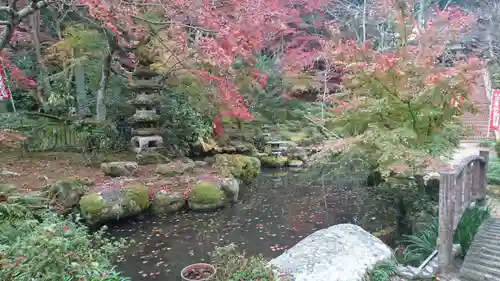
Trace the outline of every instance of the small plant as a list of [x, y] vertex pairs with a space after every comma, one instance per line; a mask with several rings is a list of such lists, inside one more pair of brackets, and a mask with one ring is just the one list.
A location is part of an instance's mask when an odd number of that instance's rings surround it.
[[489, 141], [483, 141], [479, 143], [479, 146], [483, 148], [490, 148], [492, 145], [493, 144]]
[[397, 263], [396, 262], [391, 260], [391, 261], [384, 262], [376, 265], [370, 274], [368, 280], [371, 281], [389, 281], [390, 277], [395, 275], [396, 273], [396, 267]]
[[[406, 264], [410, 264], [418, 267], [436, 248], [436, 240], [437, 242], [439, 227], [438, 229], [439, 222], [437, 216], [429, 226], [419, 233], [411, 235], [406, 235], [403, 244], [408, 245], [395, 253], [399, 262]], [[453, 242], [461, 245], [462, 251], [462, 255], [465, 256], [482, 222], [491, 216], [491, 207], [479, 207], [475, 206], [466, 210], [454, 235]]]
[[78, 274], [67, 276], [64, 280], [65, 281], [76, 281], [74, 280], [81, 281], [130, 281], [131, 279], [127, 277], [122, 276], [121, 273], [117, 272], [113, 270], [100, 270], [98, 268]]
[[488, 164], [488, 169], [487, 178], [488, 184], [493, 185], [500, 185], [500, 160], [499, 162], [497, 158], [490, 159], [490, 160]]
[[217, 247], [213, 254], [212, 258], [217, 270], [213, 281], [229, 281], [252, 280], [266, 281], [285, 280], [283, 276], [275, 276], [271, 268], [267, 265], [267, 261], [261, 256], [247, 257], [245, 252], [239, 252], [234, 244], [223, 247]]
[[491, 206], [485, 207], [476, 207], [468, 209], [462, 217], [462, 219], [454, 236], [454, 243], [460, 243], [462, 250], [462, 255], [465, 256], [479, 228], [483, 222], [487, 219], [491, 217]]
[[500, 155], [500, 141], [496, 141], [495, 144], [494, 149], [495, 147], [495, 151], [497, 156]]
[[412, 265], [417, 266], [431, 254], [435, 250], [436, 246], [436, 242], [438, 235], [438, 230], [439, 222], [436, 216], [431, 223], [423, 230], [420, 233], [411, 235], [405, 235], [405, 239], [402, 243], [407, 245], [401, 253], [400, 257], [402, 258], [401, 262]]
[[203, 264], [197, 264], [191, 266], [182, 271], [183, 278], [191, 280], [207, 280], [211, 277], [212, 277], [215, 272], [214, 268], [212, 266]]

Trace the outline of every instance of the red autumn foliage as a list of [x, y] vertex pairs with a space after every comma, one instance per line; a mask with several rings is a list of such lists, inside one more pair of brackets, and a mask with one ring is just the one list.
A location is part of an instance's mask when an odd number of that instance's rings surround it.
[[[92, 16], [101, 21], [104, 27], [108, 28], [130, 44], [150, 35], [148, 25], [152, 23], [143, 16], [150, 11], [161, 11], [164, 23], [168, 23], [169, 27], [175, 29], [178, 35], [173, 39], [178, 42], [179, 49], [188, 44], [200, 53], [199, 61], [217, 67], [218, 73], [209, 72], [201, 69], [193, 69], [202, 80], [218, 87], [218, 95], [216, 99], [220, 105], [220, 114], [250, 121], [253, 116], [249, 113], [247, 102], [240, 94], [232, 65], [238, 58], [251, 65], [256, 61], [256, 55], [265, 49], [272, 50], [278, 47], [282, 50], [282, 63], [284, 68], [299, 70], [310, 64], [317, 56], [318, 49], [310, 46], [310, 42], [321, 38], [309, 35], [304, 29], [302, 15], [313, 12], [320, 13], [322, 0], [309, 1], [301, 0], [290, 1], [278, 0], [259, 1], [245, 0], [201, 1], [194, 0], [130, 2], [119, 1], [81, 0], [83, 4], [87, 5]], [[190, 43], [186, 34], [186, 27], [210, 34], [212, 36], [202, 36]], [[267, 82], [265, 75], [258, 74], [253, 77], [257, 87], [265, 87]], [[325, 21], [319, 20], [311, 24], [321, 28]], [[216, 133], [222, 129], [221, 124], [215, 124]], [[278, 45], [281, 39], [286, 39], [284, 45]]]
[[0, 59], [2, 63], [5, 73], [9, 75], [8, 85], [12, 91], [18, 89], [22, 89], [26, 90], [37, 86], [36, 81], [25, 74], [17, 65], [13, 63], [11, 59], [11, 55], [7, 52], [3, 51], [4, 52], [0, 52]]
[[461, 53], [446, 56], [452, 58], [451, 63], [444, 64], [440, 61], [450, 43], [458, 43], [461, 35], [466, 34], [474, 20], [473, 16], [453, 7], [445, 10], [435, 9], [425, 28], [417, 29], [410, 14], [401, 9], [392, 9], [393, 17], [402, 19], [396, 29], [401, 43], [389, 50], [375, 50], [367, 41], [363, 46], [354, 41], [330, 40], [324, 46], [324, 57], [344, 71], [341, 94], [331, 95], [331, 101], [337, 105], [334, 112], [336, 116], [329, 121], [329, 126], [343, 128], [343, 139], [328, 144], [322, 154], [332, 151], [354, 152], [370, 156], [373, 163], [386, 175], [393, 173], [402, 174], [408, 170], [421, 171], [443, 163], [436, 161], [429, 161], [428, 157], [437, 142], [452, 144], [452, 140], [442, 131], [455, 125], [456, 117], [474, 109], [472, 98], [472, 89], [485, 64], [475, 56]]

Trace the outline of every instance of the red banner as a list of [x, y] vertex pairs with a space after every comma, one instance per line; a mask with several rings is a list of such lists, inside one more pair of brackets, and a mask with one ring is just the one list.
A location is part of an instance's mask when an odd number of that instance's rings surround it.
[[499, 129], [500, 113], [500, 89], [493, 89], [491, 99], [490, 108], [489, 129], [491, 131], [495, 131]]
[[4, 68], [2, 63], [0, 60], [0, 101], [10, 100], [11, 98], [11, 93], [6, 80]]

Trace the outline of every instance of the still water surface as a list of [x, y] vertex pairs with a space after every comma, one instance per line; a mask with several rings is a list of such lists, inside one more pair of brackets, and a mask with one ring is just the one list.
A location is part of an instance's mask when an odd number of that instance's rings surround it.
[[279, 255], [285, 250], [316, 230], [341, 223], [355, 223], [369, 230], [375, 231], [382, 227], [384, 223], [376, 222], [373, 217], [368, 218], [360, 194], [362, 190], [358, 183], [350, 182], [342, 183], [335, 179], [321, 181], [318, 175], [306, 172], [288, 172], [264, 171], [253, 186], [244, 188], [240, 195], [241, 201], [233, 206], [213, 213], [183, 212], [162, 217], [154, 217], [130, 219], [110, 226], [109, 230], [113, 236], [135, 239], [135, 243], [119, 258], [118, 269], [134, 281], [158, 279], [172, 281], [180, 280], [180, 271], [186, 266], [193, 263], [210, 261], [209, 254], [215, 247], [234, 243], [251, 254], [260, 254], [270, 259]]

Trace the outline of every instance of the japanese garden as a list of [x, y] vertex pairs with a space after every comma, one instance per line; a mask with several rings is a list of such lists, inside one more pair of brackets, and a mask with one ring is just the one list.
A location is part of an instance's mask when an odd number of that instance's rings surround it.
[[391, 281], [424, 280], [469, 281], [500, 280], [500, 231], [500, 123], [500, 49], [500, 1], [443, 0], [123, 0], [7, 0], [0, 5], [0, 281], [131, 281], [154, 280], [271, 281]]

